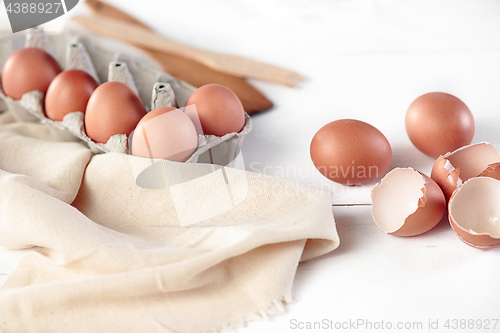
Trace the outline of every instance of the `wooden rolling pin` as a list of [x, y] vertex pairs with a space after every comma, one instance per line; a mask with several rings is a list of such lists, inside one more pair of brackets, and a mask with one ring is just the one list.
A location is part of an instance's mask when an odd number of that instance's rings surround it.
[[[212, 69], [196, 61], [177, 55], [161, 51], [154, 50], [140, 46], [134, 45], [146, 53], [160, 64], [165, 72], [196, 87], [211, 83], [217, 83], [225, 86], [231, 89], [240, 99], [246, 112], [250, 114], [255, 114], [270, 109], [273, 105], [271, 101], [246, 81], [244, 79]], [[99, 16], [108, 17], [132, 24], [135, 26], [152, 31], [148, 26], [126, 13], [110, 5], [99, 0], [87, 0], [86, 3], [94, 15]]]

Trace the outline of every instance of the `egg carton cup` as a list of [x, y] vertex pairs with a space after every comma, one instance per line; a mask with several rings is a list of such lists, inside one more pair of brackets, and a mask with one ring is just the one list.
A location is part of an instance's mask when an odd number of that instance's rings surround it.
[[[102, 47], [88, 37], [81, 35], [74, 31], [66, 31], [55, 34], [45, 34], [42, 28], [37, 27], [28, 30], [26, 35], [16, 34], [5, 36], [0, 40], [0, 64], [2, 68], [10, 55], [15, 51], [23, 47], [38, 47], [52, 55], [58, 62], [63, 70], [78, 69], [85, 71], [100, 83], [108, 81], [117, 81], [126, 85], [138, 94], [145, 106], [147, 112], [158, 107], [169, 106], [183, 108], [187, 100], [197, 88], [177, 79], [149, 64], [142, 62], [125, 52], [116, 52]], [[23, 122], [40, 122], [46, 124], [55, 138], [61, 141], [79, 141], [85, 143], [93, 153], [105, 153], [110, 152], [129, 153], [128, 147], [130, 139], [124, 134], [113, 135], [105, 144], [96, 142], [86, 135], [84, 125], [84, 112], [72, 112], [66, 115], [62, 121], [55, 121], [46, 117], [42, 109], [44, 94], [38, 91], [32, 91], [24, 94], [20, 100], [15, 100], [5, 95], [0, 88], [0, 101], [4, 103], [6, 109], [10, 110], [15, 120]], [[198, 142], [198, 148], [186, 162], [191, 163], [207, 163], [231, 166], [238, 154], [245, 135], [249, 133], [252, 128], [252, 122], [249, 116], [245, 114], [246, 123], [243, 129], [238, 133], [230, 133], [220, 137], [212, 135], [199, 135]]]

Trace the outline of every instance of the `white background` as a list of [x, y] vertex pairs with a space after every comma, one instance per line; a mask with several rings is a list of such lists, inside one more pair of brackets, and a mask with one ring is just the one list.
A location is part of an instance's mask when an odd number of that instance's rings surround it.
[[[341, 206], [345, 204], [370, 204], [370, 190], [374, 182], [362, 187], [350, 188], [328, 182], [314, 169], [309, 154], [309, 145], [316, 131], [328, 122], [342, 118], [353, 118], [369, 122], [385, 134], [394, 149], [390, 168], [411, 166], [429, 174], [433, 161], [413, 147], [405, 132], [404, 117], [409, 104], [422, 93], [442, 91], [456, 95], [469, 106], [476, 120], [476, 134], [473, 142], [488, 141], [500, 150], [500, 1], [401, 1], [253, 0], [178, 1], [130, 0], [108, 1], [131, 13], [164, 35], [198, 47], [246, 56], [294, 70], [308, 77], [308, 81], [294, 89], [254, 80], [249, 81], [275, 102], [275, 109], [253, 117], [254, 129], [247, 137], [243, 147], [243, 156], [249, 170], [289, 179], [332, 192], [333, 214], [342, 245], [332, 253], [299, 265], [293, 291], [296, 303], [286, 307], [286, 314], [273, 317], [266, 321], [252, 323], [237, 332], [298, 332], [291, 323], [330, 320], [337, 322], [367, 320], [374, 323], [422, 322], [423, 328], [414, 332], [426, 332], [429, 321], [439, 321], [440, 332], [478, 332], [482, 330], [447, 330], [443, 326], [447, 319], [500, 319], [500, 250], [481, 251], [467, 246], [457, 238], [445, 220], [427, 234], [410, 238], [399, 238], [384, 234], [374, 223], [368, 206]], [[16, 254], [0, 251], [0, 283], [14, 267]], [[48, 27], [61, 27], [74, 14], [87, 12], [81, 2], [71, 13], [50, 23]], [[5, 12], [1, 9], [1, 29], [9, 29]], [[483, 332], [500, 332], [500, 321], [495, 328]]]

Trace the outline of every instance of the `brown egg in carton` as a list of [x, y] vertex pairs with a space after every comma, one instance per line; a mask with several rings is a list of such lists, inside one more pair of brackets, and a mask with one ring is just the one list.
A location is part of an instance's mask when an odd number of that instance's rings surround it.
[[[37, 27], [28, 30], [26, 35], [9, 35], [0, 40], [0, 67], [4, 65], [8, 57], [16, 50], [23, 47], [35, 47], [43, 49], [54, 57], [60, 63], [62, 70], [77, 69], [85, 71], [100, 83], [108, 81], [117, 81], [126, 85], [138, 94], [145, 106], [147, 112], [153, 109], [166, 106], [178, 107], [182, 110], [187, 100], [196, 88], [165, 73], [151, 65], [145, 64], [126, 53], [115, 52], [101, 47], [86, 37], [70, 31], [56, 34], [45, 34], [42, 28]], [[66, 115], [62, 121], [55, 121], [46, 117], [42, 108], [44, 93], [37, 91], [32, 91], [24, 94], [20, 100], [15, 100], [5, 95], [0, 88], [0, 99], [16, 120], [26, 122], [40, 122], [46, 124], [55, 138], [61, 141], [82, 141], [95, 153], [117, 152], [122, 153], [130, 153], [128, 148], [130, 139], [124, 134], [118, 134], [111, 137], [105, 144], [95, 142], [85, 134], [84, 112], [73, 112]], [[252, 123], [249, 115], [245, 114], [246, 126], [238, 133], [230, 133], [221, 137], [200, 134], [198, 140], [198, 148], [186, 162], [195, 163], [211, 163], [230, 166], [238, 154], [245, 135], [252, 129]]]

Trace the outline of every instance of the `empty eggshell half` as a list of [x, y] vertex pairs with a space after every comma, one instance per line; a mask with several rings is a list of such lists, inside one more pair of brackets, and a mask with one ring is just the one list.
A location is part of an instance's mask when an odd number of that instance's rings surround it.
[[469, 179], [480, 175], [500, 179], [500, 168], [498, 168], [500, 160], [500, 155], [493, 146], [485, 142], [481, 143], [465, 146], [439, 157], [434, 164], [431, 173], [431, 177], [442, 189], [445, 195], [446, 199], [449, 199], [455, 189]]
[[372, 215], [375, 222], [379, 227], [387, 233], [398, 236], [414, 236], [427, 232], [439, 223], [444, 214], [446, 207], [445, 199], [441, 189], [434, 181], [422, 173], [412, 168], [396, 168], [391, 171], [373, 188], [371, 193], [372, 201]]
[[450, 223], [453, 229], [462, 241], [475, 248], [486, 249], [494, 248], [500, 246], [500, 181], [496, 179], [488, 177], [475, 177], [467, 181], [454, 192], [450, 199], [448, 207], [448, 215]]

